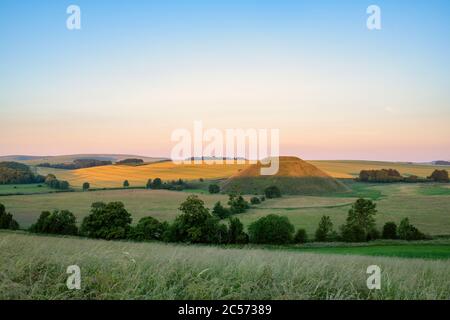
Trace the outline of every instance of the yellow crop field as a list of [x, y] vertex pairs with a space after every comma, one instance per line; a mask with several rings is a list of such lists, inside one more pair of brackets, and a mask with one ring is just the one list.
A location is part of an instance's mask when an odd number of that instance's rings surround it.
[[164, 181], [169, 180], [181, 179], [185, 180], [210, 179], [216, 179], [227, 178], [245, 168], [248, 164], [217, 164], [206, 161], [202, 164], [178, 164], [169, 161], [165, 162], [155, 163], [139, 166], [117, 165], [104, 166], [80, 169], [76, 170], [64, 170], [48, 168], [38, 168], [38, 172], [44, 175], [50, 173], [55, 174], [58, 179], [67, 180], [73, 187], [81, 187], [84, 182], [89, 182], [93, 188], [100, 188], [121, 187], [124, 180], [128, 180], [131, 186], [145, 186], [148, 179], [160, 178]]

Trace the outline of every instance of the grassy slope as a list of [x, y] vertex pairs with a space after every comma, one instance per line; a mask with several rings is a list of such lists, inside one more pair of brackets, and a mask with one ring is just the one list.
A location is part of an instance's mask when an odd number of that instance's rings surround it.
[[118, 165], [104, 166], [74, 170], [62, 170], [43, 168], [39, 168], [38, 172], [44, 175], [49, 173], [53, 173], [60, 179], [69, 181], [72, 186], [79, 187], [85, 182], [89, 182], [92, 187], [121, 187], [124, 180], [128, 179], [132, 186], [145, 186], [148, 179], [154, 179], [158, 177], [164, 180], [172, 180], [181, 178], [185, 180], [212, 179], [226, 178], [237, 172], [246, 166], [245, 164], [233, 164], [229, 165], [211, 164], [196, 165], [178, 164], [178, 165], [171, 162], [161, 162], [147, 165], [137, 166]]
[[[450, 299], [450, 261], [435, 261], [416, 259], [330, 255], [255, 249], [224, 249], [213, 247], [170, 245], [155, 243], [112, 242], [71, 238], [37, 236], [0, 232], [0, 299], [70, 299], [74, 298], [95, 299]], [[382, 290], [369, 291], [366, 286], [366, 270], [368, 265], [379, 265], [382, 272]], [[66, 267], [75, 264], [81, 267], [82, 289], [70, 291], [66, 289], [65, 282], [67, 278]]]
[[[336, 229], [344, 223], [348, 210], [357, 197], [373, 197], [376, 201], [379, 212], [376, 219], [380, 229], [386, 221], [394, 221], [398, 223], [403, 217], [409, 217], [412, 223], [425, 232], [434, 235], [450, 234], [450, 195], [425, 195], [422, 190], [437, 188], [442, 186], [431, 184], [391, 184], [367, 185], [359, 183], [351, 184], [354, 192], [346, 195], [322, 197], [306, 196], [285, 196], [279, 199], [268, 200], [238, 217], [246, 225], [265, 215], [273, 213], [287, 216], [296, 228], [305, 228], [311, 237], [312, 236], [322, 215], [329, 215], [332, 219]], [[178, 208], [180, 203], [185, 200], [190, 192], [177, 192], [161, 190], [116, 190], [112, 191], [78, 192], [67, 193], [0, 197], [0, 203], [4, 204], [9, 212], [13, 213], [15, 217], [23, 227], [27, 227], [37, 219], [42, 210], [69, 209], [80, 219], [89, 213], [91, 203], [98, 201], [123, 201], [136, 222], [141, 217], [150, 215], [162, 220], [173, 220], [179, 213]], [[200, 196], [211, 209], [216, 201], [227, 202], [227, 195], [219, 195], [201, 194]]]

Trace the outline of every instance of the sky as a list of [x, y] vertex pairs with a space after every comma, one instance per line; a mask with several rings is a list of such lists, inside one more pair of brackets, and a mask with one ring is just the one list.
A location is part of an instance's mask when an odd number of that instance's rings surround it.
[[[365, 1], [355, 0], [333, 1], [251, 1], [247, 0], [191, 1], [37, 0], [29, 1], [1, 0], [0, 5], [0, 154], [54, 155], [86, 153], [122, 153], [152, 156], [169, 156], [174, 145], [170, 135], [181, 127], [192, 131], [194, 121], [202, 121], [204, 128], [280, 129], [280, 154], [299, 156], [305, 159], [344, 159], [412, 161], [450, 160], [450, 1]], [[381, 8], [381, 30], [368, 30], [366, 8], [373, 3]], [[68, 30], [66, 9], [73, 3], [81, 8], [81, 30]]]

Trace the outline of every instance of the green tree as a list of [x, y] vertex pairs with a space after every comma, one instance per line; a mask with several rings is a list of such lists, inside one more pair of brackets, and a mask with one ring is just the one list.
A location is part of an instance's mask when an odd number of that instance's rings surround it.
[[208, 188], [209, 192], [209, 193], [214, 194], [216, 194], [220, 192], [220, 187], [216, 184], [210, 184]]
[[228, 243], [235, 244], [243, 244], [248, 243], [248, 236], [244, 231], [244, 227], [240, 220], [238, 218], [234, 217], [230, 217], [228, 223], [229, 221], [228, 228]]
[[252, 223], [248, 227], [250, 242], [254, 243], [267, 244], [287, 244], [292, 242], [293, 238], [294, 230], [294, 226], [292, 225], [287, 217], [270, 214], [270, 215], [263, 217]]
[[129, 238], [140, 241], [145, 240], [161, 240], [165, 231], [167, 230], [168, 225], [166, 222], [162, 223], [158, 221], [158, 220], [154, 218], [149, 216], [150, 217], [145, 217], [141, 218], [136, 226], [131, 228]]
[[165, 238], [168, 241], [196, 243], [223, 243], [227, 241], [227, 227], [224, 225], [219, 223], [219, 219], [211, 215], [208, 209], [204, 206], [204, 202], [195, 195], [191, 195], [181, 204], [179, 208], [183, 213], [177, 217], [169, 229]]
[[228, 205], [230, 206], [230, 210], [232, 214], [235, 214], [244, 213], [247, 209], [251, 208], [249, 204], [241, 195], [237, 195], [231, 194], [229, 197]]
[[220, 219], [224, 219], [230, 216], [231, 213], [230, 210], [222, 206], [221, 202], [219, 200], [214, 206], [212, 212], [212, 214]]
[[163, 184], [162, 185], [162, 180], [159, 178], [155, 178], [152, 183], [152, 189], [161, 189]]
[[396, 239], [398, 238], [397, 233], [397, 224], [396, 226], [395, 222], [386, 222], [383, 227], [382, 236], [383, 239]]
[[317, 229], [315, 233], [315, 240], [321, 242], [330, 241], [332, 240], [333, 230], [333, 224], [330, 217], [326, 215], [322, 216]]
[[421, 240], [426, 239], [426, 236], [410, 223], [408, 218], [405, 218], [401, 220], [401, 221], [398, 228], [398, 238], [404, 240]]
[[446, 183], [449, 182], [449, 175], [447, 170], [437, 170], [437, 169], [433, 171], [433, 173], [427, 178], [437, 182], [442, 182]]
[[88, 237], [105, 239], [109, 240], [116, 239], [122, 239], [126, 238], [129, 231], [132, 220], [131, 216], [125, 208], [122, 202], [111, 202], [107, 204], [102, 202], [97, 202], [92, 204], [91, 209], [91, 214], [84, 218], [80, 230], [82, 234]]
[[306, 243], [308, 238], [307, 239], [307, 234], [305, 229], [298, 229], [296, 233], [295, 232], [294, 241], [296, 243], [300, 243], [298, 244]]
[[377, 212], [376, 208], [376, 204], [370, 200], [358, 199], [352, 206], [348, 213], [346, 224], [341, 227], [342, 237], [343, 241], [353, 242], [368, 241], [376, 235], [375, 226], [375, 216]]
[[123, 183], [123, 187], [127, 188], [128, 187], [130, 186], [128, 179], [127, 181], [126, 179]]
[[277, 198], [281, 197], [281, 192], [279, 188], [275, 186], [268, 186], [264, 191], [265, 197], [269, 199], [273, 198]]
[[86, 191], [90, 189], [90, 184], [88, 182], [84, 182], [82, 186], [83, 191]]
[[4, 205], [0, 203], [0, 229], [6, 229], [15, 230], [19, 229], [19, 225], [15, 219], [14, 221], [12, 214], [6, 212], [6, 209]]
[[76, 218], [73, 213], [67, 210], [60, 211], [56, 210], [51, 213], [47, 211], [42, 212], [37, 222], [30, 227], [29, 231], [36, 233], [58, 234], [65, 235], [78, 235], [78, 228], [76, 224]]
[[147, 183], [146, 184], [146, 188], [149, 189], [152, 187], [152, 179], [148, 179]]

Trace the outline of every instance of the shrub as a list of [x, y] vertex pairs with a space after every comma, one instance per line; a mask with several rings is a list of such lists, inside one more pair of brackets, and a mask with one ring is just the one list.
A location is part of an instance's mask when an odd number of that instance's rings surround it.
[[88, 182], [84, 182], [82, 186], [82, 188], [85, 192], [86, 191], [90, 189], [90, 184]]
[[317, 229], [315, 233], [315, 240], [318, 241], [324, 242], [325, 241], [329, 241], [333, 240], [333, 224], [329, 216], [322, 216]]
[[260, 204], [261, 202], [261, 200], [257, 197], [253, 197], [250, 199], [250, 203], [253, 205]]
[[208, 188], [209, 192], [209, 193], [214, 194], [216, 194], [220, 192], [220, 187], [216, 184], [211, 184], [211, 186], [210, 184]]
[[6, 209], [4, 205], [0, 203], [0, 229], [6, 229], [15, 230], [19, 229], [19, 225], [15, 219], [14, 221], [12, 214], [8, 213], [6, 213]]
[[29, 231], [36, 233], [58, 234], [63, 235], [78, 235], [78, 229], [76, 225], [76, 217], [70, 211], [66, 210], [60, 211], [56, 210], [51, 213], [47, 211], [42, 212], [37, 222], [30, 227]]
[[427, 178], [437, 182], [449, 182], [449, 176], [447, 171], [443, 169], [444, 170], [434, 170], [432, 174]]
[[396, 239], [398, 238], [397, 233], [397, 225], [394, 223], [396, 222], [388, 222], [384, 224], [382, 234], [382, 238], [385, 239]]
[[123, 183], [123, 187], [127, 188], [128, 186], [129, 188], [130, 184], [128, 180], [125, 180]]
[[152, 187], [152, 179], [148, 179], [147, 183], [146, 184], [146, 188], [149, 189]]
[[261, 196], [260, 199], [261, 203], [262, 202], [266, 200], [265, 196]]
[[230, 210], [222, 206], [221, 202], [219, 201], [214, 205], [213, 210], [212, 212], [214, 216], [218, 217], [220, 219], [224, 219], [230, 216], [231, 214]]
[[294, 242], [297, 243], [301, 244], [302, 243], [306, 243], [307, 241], [307, 234], [305, 229], [298, 229], [294, 237]]
[[228, 230], [228, 243], [235, 244], [244, 244], [248, 243], [249, 239], [247, 234], [244, 231], [244, 227], [243, 225], [238, 218], [234, 217], [230, 217], [229, 219]]
[[254, 243], [267, 244], [287, 244], [292, 242], [293, 238], [294, 230], [294, 226], [292, 225], [287, 217], [270, 214], [270, 215], [263, 217], [252, 223], [248, 227], [250, 242]]
[[131, 228], [129, 238], [135, 240], [161, 240], [165, 231], [168, 227], [167, 222], [162, 223], [158, 221], [158, 220], [154, 218], [149, 216], [150, 217], [145, 217], [141, 218], [136, 226]]
[[426, 236], [410, 223], [408, 218], [404, 218], [400, 223], [398, 229], [398, 238], [404, 240], [422, 240], [426, 239]]
[[271, 187], [267, 187], [264, 191], [265, 197], [269, 199], [273, 198], [277, 198], [281, 197], [281, 192], [279, 188], [275, 186], [269, 186]]
[[105, 239], [109, 240], [114, 239], [124, 239], [129, 231], [132, 220], [131, 216], [125, 208], [122, 202], [111, 202], [107, 204], [100, 202], [92, 203], [91, 210], [91, 214], [84, 218], [80, 230], [82, 234], [88, 237]]
[[243, 213], [248, 209], [250, 208], [250, 206], [248, 202], [240, 195], [229, 195], [229, 198], [228, 205], [230, 205], [230, 210], [232, 214], [236, 214]]

